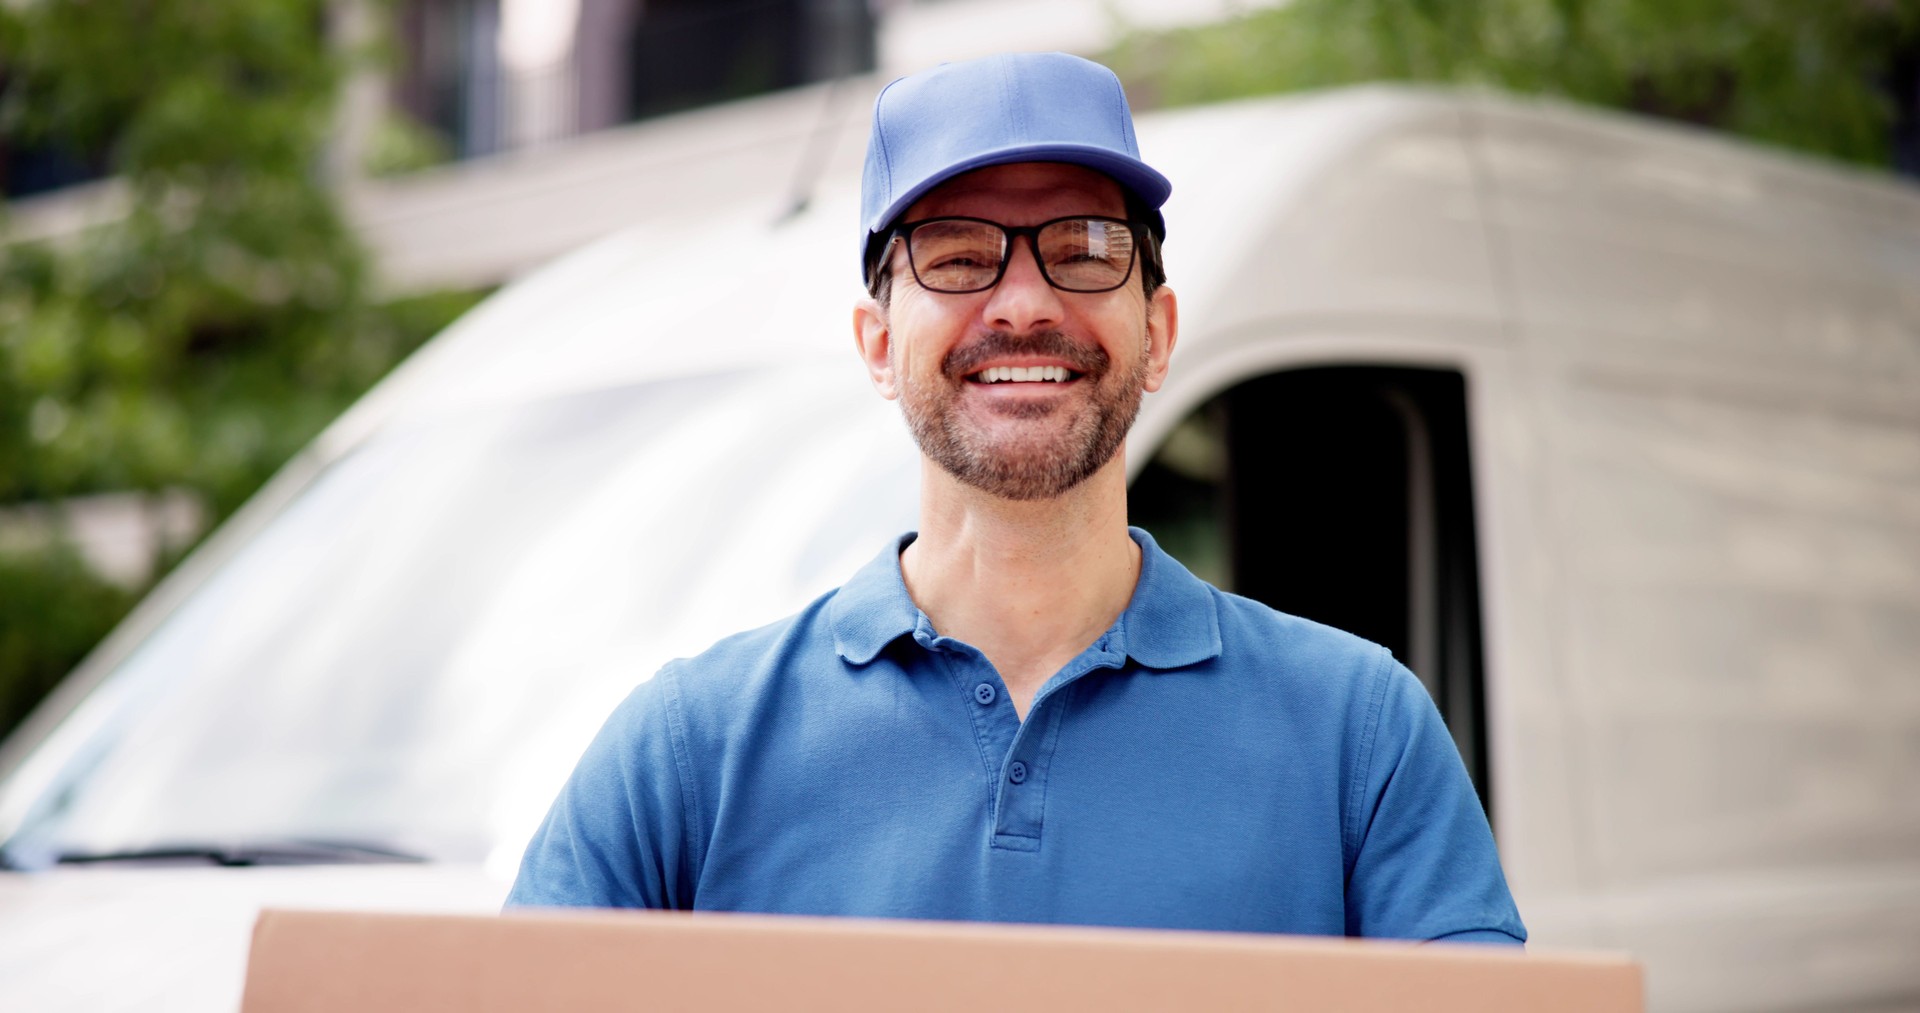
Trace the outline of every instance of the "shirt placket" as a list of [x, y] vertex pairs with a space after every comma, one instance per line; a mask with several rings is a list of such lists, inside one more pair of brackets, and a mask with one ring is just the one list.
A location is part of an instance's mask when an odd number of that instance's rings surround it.
[[1071, 686], [1078, 678], [1098, 668], [1119, 668], [1125, 655], [1110, 651], [1104, 637], [1072, 661], [1045, 684], [1035, 698], [1024, 721], [1018, 719], [1001, 679], [979, 651], [950, 639], [942, 643], [957, 685], [967, 694], [988, 775], [990, 792], [990, 846], [1000, 850], [1039, 851], [1044, 823], [1045, 799], [1054, 755]]
[[984, 655], [963, 642], [937, 635], [923, 615], [914, 633], [915, 638], [946, 673], [965, 699], [963, 705], [972, 723], [987, 784], [988, 819], [997, 818], [1000, 800], [995, 788], [1001, 782], [1005, 760], [1020, 730], [1020, 721], [1008, 699], [1004, 684]]

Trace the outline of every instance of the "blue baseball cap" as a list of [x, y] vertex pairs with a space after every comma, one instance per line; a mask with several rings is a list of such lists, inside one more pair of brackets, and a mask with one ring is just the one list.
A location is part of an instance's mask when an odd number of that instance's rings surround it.
[[1157, 236], [1165, 236], [1159, 209], [1171, 192], [1171, 182], [1140, 159], [1129, 106], [1117, 76], [1103, 65], [1064, 53], [1012, 53], [947, 64], [893, 81], [877, 96], [862, 182], [861, 280], [887, 228], [914, 202], [953, 176], [988, 166], [1018, 162], [1062, 162], [1084, 166], [1110, 176], [1139, 199]]

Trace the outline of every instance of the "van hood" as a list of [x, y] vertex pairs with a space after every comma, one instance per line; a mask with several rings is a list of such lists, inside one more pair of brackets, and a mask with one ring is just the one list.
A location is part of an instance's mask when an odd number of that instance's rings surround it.
[[174, 866], [60, 868], [36, 873], [0, 873], [0, 1010], [119, 1012], [124, 1011], [231, 1013], [239, 1008], [251, 932], [257, 913], [264, 907], [455, 913], [497, 912], [510, 886], [475, 864], [420, 865], [185, 868]]

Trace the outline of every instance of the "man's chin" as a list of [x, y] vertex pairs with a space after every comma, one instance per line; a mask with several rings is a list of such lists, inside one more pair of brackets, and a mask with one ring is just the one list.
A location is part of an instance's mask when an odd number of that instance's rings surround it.
[[1024, 502], [1051, 499], [1066, 495], [1095, 474], [1115, 456], [1137, 411], [1138, 403], [1112, 405], [1082, 404], [1082, 398], [1049, 397], [977, 398], [963, 396], [942, 403], [903, 402], [909, 426], [922, 453], [960, 483], [1006, 500]]
[[1090, 478], [1093, 472], [1041, 470], [1031, 472], [1018, 470], [987, 469], [983, 471], [948, 471], [963, 484], [1004, 501], [1028, 503], [1056, 500], [1067, 495]]
[[1029, 414], [997, 412], [954, 419], [960, 441], [978, 450], [981, 455], [1013, 459], [1046, 457], [1070, 452], [1071, 445], [1088, 441], [1088, 424], [1067, 412], [1048, 411]]
[[1086, 446], [1084, 439], [1035, 440], [1031, 438], [1005, 442], [985, 441], [973, 443], [966, 454], [946, 452], [929, 455], [952, 477], [971, 487], [1003, 499], [1024, 502], [1051, 499], [1066, 495], [1096, 473], [1110, 458], [1094, 460], [1095, 449]]

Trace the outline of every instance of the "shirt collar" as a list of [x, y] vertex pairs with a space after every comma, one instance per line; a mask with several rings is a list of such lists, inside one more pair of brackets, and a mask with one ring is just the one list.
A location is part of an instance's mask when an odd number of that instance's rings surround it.
[[1112, 649], [1121, 651], [1143, 666], [1160, 669], [1178, 668], [1217, 657], [1221, 653], [1222, 643], [1214, 589], [1160, 548], [1144, 529], [1129, 527], [1129, 533], [1141, 548], [1142, 564], [1139, 579], [1130, 603], [1110, 633]]
[[[1129, 527], [1129, 533], [1142, 550], [1141, 572], [1129, 605], [1106, 635], [1108, 649], [1123, 653], [1148, 669], [1174, 669], [1216, 657], [1221, 653], [1221, 636], [1213, 589], [1164, 552], [1145, 530]], [[900, 553], [916, 536], [910, 532], [893, 541], [838, 591], [828, 608], [838, 654], [851, 664], [868, 664], [897, 638], [913, 633], [925, 619], [907, 592], [900, 568]]]
[[917, 537], [917, 532], [910, 532], [894, 540], [840, 588], [829, 604], [829, 615], [838, 654], [850, 663], [863, 665], [873, 660], [894, 640], [915, 630], [922, 616], [906, 589], [900, 566], [900, 552]]

